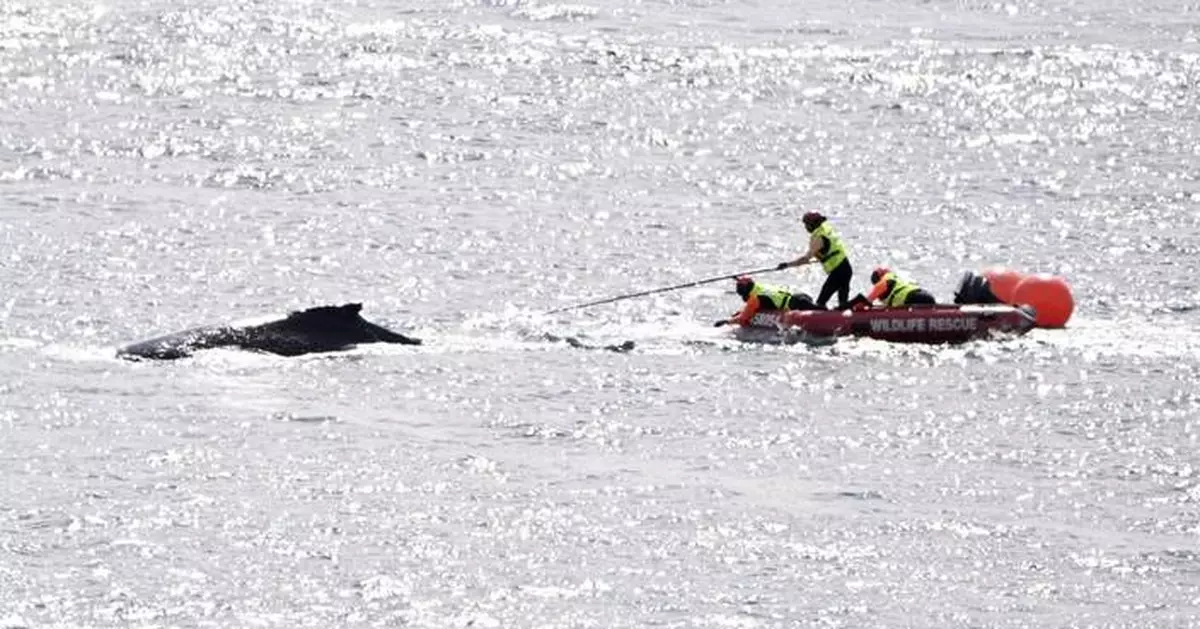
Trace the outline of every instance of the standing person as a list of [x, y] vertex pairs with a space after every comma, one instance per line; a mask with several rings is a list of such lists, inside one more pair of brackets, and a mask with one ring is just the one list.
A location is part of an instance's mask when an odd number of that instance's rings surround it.
[[809, 250], [806, 254], [792, 261], [780, 263], [777, 269], [781, 270], [815, 261], [819, 261], [827, 275], [816, 302], [818, 307], [824, 309], [830, 298], [836, 293], [838, 297], [838, 309], [847, 309], [853, 270], [845, 248], [840, 238], [823, 215], [815, 211], [804, 213], [803, 223], [810, 236]]

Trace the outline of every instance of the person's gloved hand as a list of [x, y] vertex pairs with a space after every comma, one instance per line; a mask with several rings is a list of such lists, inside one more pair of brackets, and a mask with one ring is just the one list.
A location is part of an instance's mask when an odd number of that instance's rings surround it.
[[791, 262], [781, 262], [776, 266], [776, 270], [784, 270], [790, 267], [791, 266]]
[[871, 305], [869, 300], [867, 299], [860, 293], [850, 300], [849, 305], [852, 311], [861, 311], [869, 309]]
[[729, 324], [731, 322], [730, 321], [726, 319], [722, 319], [715, 322], [714, 321], [713, 327], [715, 327], [719, 328]]

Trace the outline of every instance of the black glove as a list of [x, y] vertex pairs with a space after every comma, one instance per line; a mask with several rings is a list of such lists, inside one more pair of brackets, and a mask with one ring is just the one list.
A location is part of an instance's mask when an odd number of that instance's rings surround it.
[[846, 304], [847, 307], [853, 310], [866, 309], [870, 307], [871, 303], [866, 297], [859, 293]]
[[776, 270], [784, 270], [790, 267], [792, 263], [788, 262], [782, 262], [777, 265]]
[[716, 321], [713, 325], [713, 327], [719, 328], [729, 324], [729, 321], [726, 319]]

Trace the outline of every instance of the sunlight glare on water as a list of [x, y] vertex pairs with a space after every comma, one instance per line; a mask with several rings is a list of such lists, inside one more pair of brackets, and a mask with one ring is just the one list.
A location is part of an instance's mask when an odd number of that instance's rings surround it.
[[[1175, 2], [918, 2], [512, 1], [266, 2], [0, 2], [0, 476], [0, 628], [65, 626], [444, 627], [1193, 627], [1200, 616], [1198, 441], [1200, 190], [1196, 180], [1200, 12]], [[803, 253], [802, 212], [822, 209], [847, 241], [860, 292], [873, 265], [889, 264], [948, 301], [962, 272], [999, 264], [1068, 278], [1077, 304], [1068, 328], [946, 348], [850, 339], [823, 345], [746, 343], [712, 324], [740, 307], [730, 281], [554, 313], [555, 308], [776, 265]], [[425, 341], [287, 358], [217, 348], [170, 363], [118, 361], [114, 348], [174, 331], [345, 302], [364, 304], [364, 318]], [[824, 275], [812, 266], [762, 276], [816, 294]]]

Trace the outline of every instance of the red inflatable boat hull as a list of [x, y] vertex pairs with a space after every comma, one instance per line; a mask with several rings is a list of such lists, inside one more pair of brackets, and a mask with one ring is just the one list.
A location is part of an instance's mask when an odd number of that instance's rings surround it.
[[938, 305], [932, 306], [893, 308], [876, 307], [857, 311], [789, 311], [781, 315], [776, 313], [760, 313], [749, 327], [761, 331], [774, 329], [780, 335], [814, 339], [825, 339], [849, 336], [865, 337], [892, 342], [937, 344], [958, 343], [999, 335], [1021, 335], [1034, 327], [1035, 317], [1031, 308], [1002, 305]]

